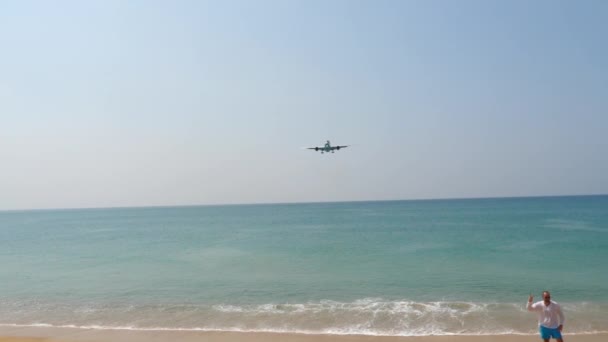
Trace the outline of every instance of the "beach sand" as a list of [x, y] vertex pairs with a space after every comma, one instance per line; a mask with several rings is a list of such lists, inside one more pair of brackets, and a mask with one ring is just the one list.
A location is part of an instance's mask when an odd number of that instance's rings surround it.
[[[42, 341], [57, 342], [162, 342], [192, 342], [196, 341], [221, 342], [238, 342], [242, 341], [251, 342], [536, 342], [541, 341], [540, 336], [534, 335], [462, 336], [389, 337], [385, 336], [337, 335], [319, 335], [268, 333], [209, 332], [200, 332], [186, 331], [182, 332], [170, 331], [143, 331], [76, 329], [66, 328], [23, 328], [19, 327], [9, 328], [3, 327], [0, 331], [0, 342], [38, 342]], [[574, 335], [570, 336], [565, 333], [564, 340], [570, 342], [603, 342], [608, 341], [608, 334]]]

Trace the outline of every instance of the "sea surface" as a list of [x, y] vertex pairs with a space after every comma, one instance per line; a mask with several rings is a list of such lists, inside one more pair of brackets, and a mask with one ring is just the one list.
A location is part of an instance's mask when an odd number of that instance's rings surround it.
[[564, 331], [572, 335], [608, 331], [608, 196], [553, 197], [290, 204], [135, 208], [0, 211], [0, 326], [57, 326], [90, 329], [257, 331], [337, 334], [400, 335], [500, 334], [535, 334], [536, 316], [524, 309], [530, 292], [539, 300], [543, 289], [551, 290], [553, 299], [562, 305], [567, 319]]

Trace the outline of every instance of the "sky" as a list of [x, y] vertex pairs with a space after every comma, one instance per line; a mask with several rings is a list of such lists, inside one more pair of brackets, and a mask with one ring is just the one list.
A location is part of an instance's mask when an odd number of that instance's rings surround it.
[[[382, 1], [290, 1], [0, 1], [0, 210], [25, 209], [341, 201], [608, 194], [608, 1]], [[321, 154], [303, 148], [322, 145], [325, 141], [350, 147], [333, 154]]]

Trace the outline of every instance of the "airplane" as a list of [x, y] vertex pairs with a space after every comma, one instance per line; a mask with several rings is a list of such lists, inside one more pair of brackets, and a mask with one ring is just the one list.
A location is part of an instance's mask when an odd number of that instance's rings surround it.
[[340, 150], [341, 148], [345, 148], [349, 146], [350, 145], [336, 146], [331, 146], [330, 142], [328, 139], [327, 141], [323, 147], [310, 147], [306, 149], [309, 149], [317, 151], [321, 151], [321, 153], [329, 152], [334, 153], [336, 149], [337, 150]]

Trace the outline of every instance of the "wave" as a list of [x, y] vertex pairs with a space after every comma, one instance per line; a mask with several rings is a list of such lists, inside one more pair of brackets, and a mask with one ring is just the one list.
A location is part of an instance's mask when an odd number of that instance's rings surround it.
[[[284, 333], [293, 334], [316, 335], [353, 335], [414, 337], [427, 336], [479, 336], [502, 335], [511, 335], [534, 336], [538, 333], [524, 333], [513, 331], [508, 331], [468, 333], [464, 334], [458, 333], [441, 332], [437, 333], [428, 333], [424, 332], [419, 334], [414, 333], [395, 335], [386, 335], [372, 331], [366, 331], [332, 330], [332, 329], [320, 332], [318, 331], [296, 330], [280, 329], [258, 329], [250, 330], [233, 328], [217, 329], [200, 327], [184, 328], [150, 327], [116, 326], [109, 326], [91, 325], [87, 326], [67, 325], [54, 325], [46, 323], [25, 324], [5, 323], [0, 323], [0, 327], [23, 328], [46, 328], [69, 329], [96, 330], [111, 330], [143, 331], [194, 332], [231, 332], [254, 333], [276, 333], [280, 334]], [[569, 333], [567, 335], [587, 335], [608, 334], [608, 330], [601, 330], [599, 331], [588, 331]]]
[[[108, 330], [250, 332], [346, 335], [401, 336], [456, 335], [487, 335], [506, 334], [529, 335], [536, 334], [535, 315], [526, 311], [523, 303], [430, 302], [398, 301], [389, 301], [378, 298], [364, 298], [353, 302], [323, 301], [303, 303], [275, 303], [242, 305], [228, 304], [200, 305], [191, 304], [169, 305], [124, 305], [89, 303], [76, 306], [52, 303], [2, 303], [0, 311], [0, 326], [11, 327], [34, 327]], [[605, 329], [608, 324], [608, 304], [586, 303], [567, 303], [563, 305], [568, 320], [566, 327], [567, 334], [591, 334], [608, 333]]]

